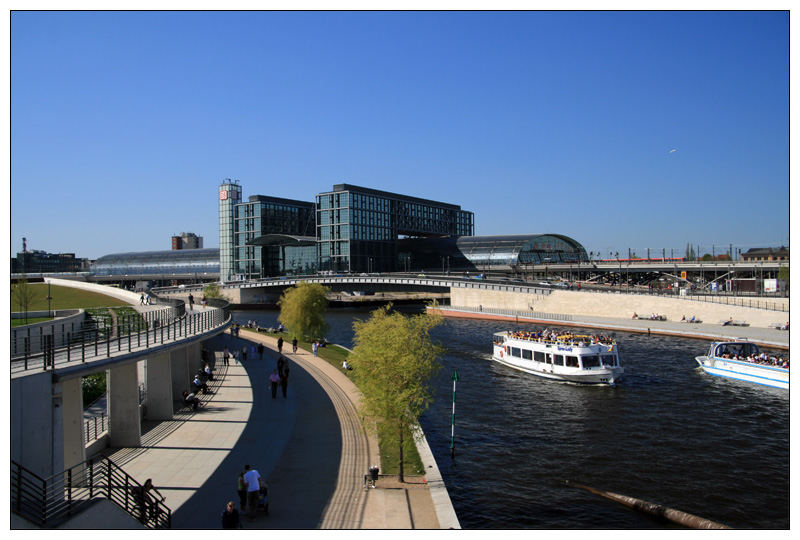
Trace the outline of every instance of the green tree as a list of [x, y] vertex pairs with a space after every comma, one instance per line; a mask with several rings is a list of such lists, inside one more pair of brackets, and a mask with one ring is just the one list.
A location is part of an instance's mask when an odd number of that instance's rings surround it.
[[419, 435], [418, 419], [433, 401], [433, 392], [430, 381], [441, 367], [437, 360], [444, 352], [444, 348], [431, 339], [429, 331], [441, 322], [441, 317], [427, 314], [408, 316], [390, 311], [391, 305], [374, 310], [367, 321], [354, 322], [355, 346], [348, 359], [353, 368], [353, 377], [363, 395], [361, 408], [364, 417], [374, 419], [379, 426], [382, 444], [391, 445], [399, 450], [398, 468], [400, 481], [404, 482], [403, 447]]
[[318, 283], [301, 282], [294, 287], [286, 289], [279, 300], [280, 312], [278, 319], [287, 329], [292, 336], [305, 341], [323, 338], [329, 329], [324, 317], [328, 305], [328, 301], [326, 296], [330, 289]]
[[211, 282], [204, 286], [203, 290], [203, 294], [208, 298], [224, 298], [218, 283]]
[[28, 283], [27, 279], [23, 276], [16, 283], [12, 284], [11, 291], [12, 296], [15, 305], [19, 306], [19, 311], [24, 312], [24, 318], [26, 325], [28, 318], [28, 312], [31, 304], [36, 294], [35, 289]]
[[107, 386], [106, 383], [106, 372], [102, 372], [83, 377], [81, 381], [82, 385], [83, 402], [84, 406], [88, 406], [101, 396], [106, 393]]

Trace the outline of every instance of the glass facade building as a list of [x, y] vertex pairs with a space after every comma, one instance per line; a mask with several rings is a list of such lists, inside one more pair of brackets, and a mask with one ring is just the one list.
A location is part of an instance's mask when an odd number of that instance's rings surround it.
[[100, 257], [91, 266], [91, 275], [99, 277], [112, 276], [117, 278], [146, 279], [158, 280], [163, 279], [196, 279], [197, 281], [217, 279], [220, 271], [221, 251], [215, 248], [205, 249], [171, 250], [159, 251], [134, 252], [111, 254]]
[[475, 236], [422, 239], [408, 239], [400, 241], [398, 256], [401, 264], [409, 271], [425, 270], [460, 271], [495, 270], [522, 270], [536, 265], [552, 263], [565, 263], [587, 261], [588, 257], [584, 247], [576, 241], [566, 236], [554, 234], [536, 234], [530, 235]]
[[[234, 209], [234, 259], [233, 274], [237, 277], [249, 279], [269, 276], [314, 273], [316, 269], [316, 250], [310, 248], [306, 243], [309, 236], [312, 244], [315, 248], [316, 215], [314, 203], [259, 195], [249, 196], [248, 201], [236, 205]], [[302, 237], [306, 241], [298, 241]], [[308, 256], [313, 252], [313, 257]]]
[[462, 210], [460, 206], [345, 184], [338, 184], [333, 187], [333, 191], [317, 194], [317, 241], [319, 270], [358, 272], [384, 272], [402, 269], [398, 259], [398, 238], [403, 237], [432, 237], [470, 235], [474, 234], [474, 216], [472, 212]]

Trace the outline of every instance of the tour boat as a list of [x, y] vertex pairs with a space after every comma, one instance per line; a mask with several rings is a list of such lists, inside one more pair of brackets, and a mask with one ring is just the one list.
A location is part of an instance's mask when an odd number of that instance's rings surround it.
[[727, 342], [715, 342], [710, 345], [707, 355], [694, 357], [700, 367], [707, 373], [712, 375], [726, 377], [789, 390], [789, 369], [780, 365], [772, 365], [763, 363], [762, 356], [757, 345], [745, 340]]
[[624, 370], [620, 365], [617, 346], [614, 340], [604, 337], [570, 334], [557, 335], [552, 332], [499, 332], [494, 334], [493, 360], [512, 368], [545, 378], [584, 384], [613, 385], [620, 380]]

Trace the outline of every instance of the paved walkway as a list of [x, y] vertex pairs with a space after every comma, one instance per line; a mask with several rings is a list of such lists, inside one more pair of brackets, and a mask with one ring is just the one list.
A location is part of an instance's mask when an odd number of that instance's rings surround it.
[[[258, 470], [270, 487], [270, 514], [244, 518], [245, 529], [391, 529], [459, 527], [434, 461], [430, 486], [423, 478], [403, 486], [381, 478], [378, 489], [363, 489], [362, 480], [370, 464], [379, 463], [376, 441], [364, 431], [356, 411], [358, 394], [353, 384], [336, 368], [304, 351], [283, 355], [289, 359], [290, 379], [287, 396], [271, 397], [267, 376], [275, 368], [278, 356], [273, 338], [244, 331], [239, 340], [225, 334], [206, 343], [207, 348], [214, 351], [217, 359], [213, 394], [201, 395], [203, 406], [198, 412], [179, 411], [173, 420], [145, 423], [141, 447], [108, 450], [106, 454], [140, 482], [151, 477], [173, 512], [173, 529], [220, 529], [220, 515], [228, 499], [237, 502], [236, 476], [246, 463]], [[226, 346], [240, 350], [254, 342], [265, 343], [264, 359], [249, 356], [246, 362], [222, 366], [221, 351]], [[432, 454], [422, 459], [433, 461]]]

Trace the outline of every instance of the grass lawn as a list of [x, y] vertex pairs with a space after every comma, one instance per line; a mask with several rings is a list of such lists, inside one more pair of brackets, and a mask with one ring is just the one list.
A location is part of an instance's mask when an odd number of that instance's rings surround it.
[[[337, 345], [329, 344], [318, 349], [318, 356], [326, 361], [342, 373], [352, 381], [352, 372], [342, 368], [342, 363], [349, 355], [349, 351]], [[379, 442], [379, 450], [381, 458], [381, 474], [397, 475], [399, 471], [399, 449], [393, 446], [383, 445], [379, 430], [378, 436]], [[409, 475], [424, 475], [424, 468], [415, 445], [407, 442], [404, 446], [404, 474]], [[265, 333], [269, 336], [276, 338], [283, 336], [285, 349], [291, 347], [291, 339], [287, 339], [287, 333]], [[298, 347], [309, 352], [312, 351], [311, 343], [298, 340]], [[258, 334], [265, 334], [256, 330], [243, 327], [240, 329]]]
[[15, 319], [11, 319], [11, 327], [23, 326], [27, 324], [32, 324], [52, 320], [52, 317], [43, 317], [33, 318], [29, 317], [26, 322], [25, 318]]
[[[52, 297], [50, 305], [52, 310], [61, 309], [67, 309], [100, 307], [121, 306], [129, 305], [129, 303], [119, 299], [102, 294], [69, 287], [50, 285], [50, 293]], [[48, 303], [47, 299], [48, 287], [47, 283], [29, 283], [28, 287], [34, 292], [28, 307], [28, 311], [48, 310]], [[12, 293], [11, 306], [12, 311], [21, 311], [20, 307]]]

